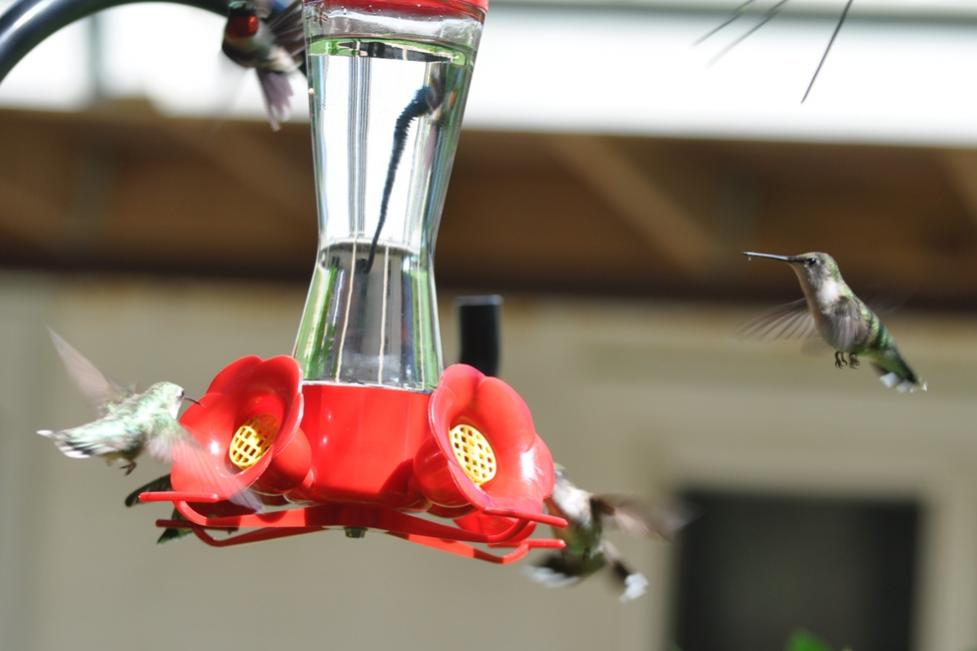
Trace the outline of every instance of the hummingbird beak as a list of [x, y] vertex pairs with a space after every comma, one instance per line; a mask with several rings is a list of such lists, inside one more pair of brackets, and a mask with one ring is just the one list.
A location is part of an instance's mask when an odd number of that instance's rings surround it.
[[197, 400], [193, 398], [184, 395], [182, 399], [190, 402], [194, 404], [199, 406], [201, 403]]
[[764, 253], [752, 252], [742, 252], [748, 259], [757, 258], [762, 258], [776, 260], [791, 263], [800, 262], [798, 256], [788, 256]]

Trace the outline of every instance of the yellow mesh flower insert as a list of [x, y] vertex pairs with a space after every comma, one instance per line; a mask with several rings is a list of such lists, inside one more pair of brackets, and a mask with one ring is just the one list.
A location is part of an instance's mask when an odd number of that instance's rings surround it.
[[455, 456], [467, 477], [474, 483], [479, 486], [489, 481], [495, 476], [497, 468], [495, 454], [487, 439], [474, 427], [464, 424], [459, 424], [452, 428], [449, 433], [451, 445]]
[[245, 470], [255, 465], [271, 447], [278, 429], [276, 421], [272, 416], [266, 414], [253, 417], [240, 426], [236, 431], [229, 445], [228, 453], [230, 461], [239, 469]]

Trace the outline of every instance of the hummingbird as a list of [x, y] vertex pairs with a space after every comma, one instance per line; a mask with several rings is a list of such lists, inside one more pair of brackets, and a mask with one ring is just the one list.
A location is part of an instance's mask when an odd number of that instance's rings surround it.
[[[172, 486], [170, 474], [165, 474], [141, 486], [128, 494], [123, 502], [127, 508], [140, 503], [139, 496], [145, 492], [164, 492], [172, 490]], [[193, 532], [190, 527], [166, 527], [157, 539], [157, 544], [161, 544], [188, 536]], [[177, 521], [182, 521], [186, 520], [175, 507], [171, 512], [170, 520]], [[236, 532], [236, 528], [226, 530], [228, 534]]]
[[888, 388], [895, 388], [902, 393], [928, 389], [926, 385], [909, 366], [898, 350], [891, 335], [880, 319], [847, 285], [835, 260], [828, 253], [814, 252], [791, 256], [752, 252], [743, 252], [747, 258], [762, 258], [782, 261], [790, 265], [799, 281], [805, 297], [774, 310], [747, 325], [745, 333], [764, 336], [789, 337], [819, 334], [835, 351], [835, 364], [837, 368], [859, 368], [859, 357], [867, 357], [880, 376], [880, 381]]
[[655, 536], [670, 539], [674, 533], [688, 522], [690, 518], [678, 510], [651, 507], [633, 498], [613, 495], [595, 495], [574, 485], [567, 477], [564, 468], [557, 467], [553, 493], [546, 501], [547, 510], [552, 514], [567, 519], [568, 525], [564, 528], [553, 528], [554, 534], [567, 543], [564, 549], [546, 555], [535, 565], [526, 569], [527, 576], [548, 587], [561, 587], [575, 584], [607, 567], [611, 570], [614, 580], [623, 588], [619, 598], [622, 603], [636, 599], [646, 592], [648, 581], [642, 574], [631, 569], [623, 560], [616, 547], [604, 538], [605, 528], [616, 527], [632, 535]]
[[292, 91], [288, 76], [302, 67], [305, 46], [302, 16], [302, 0], [296, 0], [275, 14], [275, 0], [232, 0], [228, 4], [228, 15], [223, 34], [222, 50], [227, 57], [240, 66], [256, 70], [272, 130], [279, 130], [281, 121], [287, 119]]
[[[141, 486], [128, 494], [124, 501], [125, 507], [131, 507], [139, 503], [139, 495], [145, 492], [163, 492], [172, 490], [172, 486], [169, 473], [159, 477]], [[193, 532], [190, 528], [186, 528], [166, 527], [157, 540], [157, 544], [162, 544], [172, 540], [182, 538]], [[173, 508], [170, 520], [183, 520], [183, 517], [176, 508]]]
[[183, 387], [171, 382], [157, 382], [141, 393], [123, 387], [108, 379], [86, 358], [55, 332], [49, 332], [56, 349], [69, 374], [98, 412], [97, 420], [76, 427], [59, 430], [42, 429], [37, 431], [39, 435], [53, 440], [60, 451], [70, 458], [102, 457], [110, 464], [117, 463], [128, 475], [135, 469], [137, 458], [145, 451], [160, 462], [185, 464], [190, 475], [215, 492], [232, 495], [231, 501], [259, 511], [261, 502], [240, 484], [232, 473], [223, 468], [216, 459], [205, 451], [178, 421], [177, 416], [182, 400], [187, 399]]

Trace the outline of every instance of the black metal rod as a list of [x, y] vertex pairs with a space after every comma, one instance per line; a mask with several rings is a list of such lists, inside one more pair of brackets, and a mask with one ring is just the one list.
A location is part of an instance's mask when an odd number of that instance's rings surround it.
[[[49, 36], [67, 25], [105, 9], [128, 4], [160, 0], [18, 0], [0, 18], [0, 83], [23, 57]], [[224, 16], [227, 12], [227, 0], [161, 0], [179, 4], [200, 8]]]
[[458, 298], [457, 302], [460, 330], [460, 362], [474, 367], [490, 376], [497, 376], [500, 362], [500, 315], [502, 300], [500, 296], [494, 295], [485, 296], [467, 296]]

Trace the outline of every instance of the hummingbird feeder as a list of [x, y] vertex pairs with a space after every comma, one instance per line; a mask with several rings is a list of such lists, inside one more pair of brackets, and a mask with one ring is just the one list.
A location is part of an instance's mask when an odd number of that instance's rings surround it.
[[[205, 543], [221, 547], [341, 527], [353, 538], [372, 529], [447, 552], [498, 563], [514, 562], [536, 547], [561, 548], [562, 540], [530, 538], [537, 523], [560, 527], [567, 522], [543, 511], [554, 484], [553, 460], [522, 398], [504, 382], [460, 363], [443, 370], [433, 270], [434, 246], [487, 2], [483, 0], [305, 0], [304, 15], [319, 229], [318, 256], [292, 356], [240, 358], [218, 373], [200, 402], [186, 410], [180, 422], [208, 452], [266, 505], [258, 512], [230, 502], [231, 496], [209, 488], [177, 458], [171, 470], [172, 491], [142, 493], [141, 501], [170, 501], [186, 521], [160, 520], [158, 526], [189, 527]], [[214, 531], [237, 529], [245, 533], [216, 537]]]

